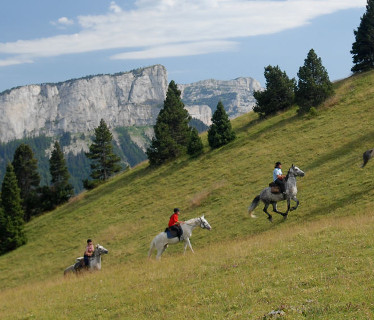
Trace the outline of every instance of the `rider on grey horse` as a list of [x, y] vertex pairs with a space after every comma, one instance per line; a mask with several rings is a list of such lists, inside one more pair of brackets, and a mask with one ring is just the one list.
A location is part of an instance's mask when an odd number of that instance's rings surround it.
[[283, 196], [285, 200], [287, 196], [286, 193], [285, 178], [285, 174], [284, 176], [281, 169], [282, 167], [282, 166], [281, 162], [276, 162], [275, 167], [273, 171], [273, 181], [280, 189], [283, 195]]

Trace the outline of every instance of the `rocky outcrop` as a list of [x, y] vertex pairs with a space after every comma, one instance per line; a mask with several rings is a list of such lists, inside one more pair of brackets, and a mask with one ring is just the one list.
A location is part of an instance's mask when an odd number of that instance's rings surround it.
[[[234, 118], [243, 114], [247, 113], [252, 110], [256, 102], [253, 96], [253, 92], [261, 89], [260, 83], [255, 79], [248, 77], [242, 77], [236, 79], [227, 81], [215, 80], [205, 80], [189, 84], [183, 84], [178, 86], [182, 93], [182, 99], [187, 107], [198, 106], [201, 108], [205, 106], [210, 108], [214, 112], [219, 101], [221, 100], [230, 118]], [[208, 123], [206, 118], [201, 121]]]
[[100, 119], [104, 118], [109, 127], [126, 126], [138, 126], [153, 125], [164, 100], [168, 84], [166, 70], [161, 64], [152, 67], [111, 75], [100, 75], [77, 79], [55, 84], [28, 85], [3, 92], [0, 96], [0, 141], [5, 142], [16, 139], [44, 134], [48, 136], [55, 136], [65, 132], [77, 133], [91, 131], [98, 126]]
[[[0, 142], [7, 142], [12, 140], [43, 135], [54, 137], [66, 132], [73, 134], [88, 133], [99, 125], [100, 119], [104, 119], [109, 128], [135, 126], [153, 126], [166, 95], [168, 82], [166, 69], [161, 64], [149, 67], [111, 75], [98, 75], [52, 84], [30, 85], [16, 88], [0, 93]], [[239, 78], [231, 81], [205, 80], [190, 84], [179, 84], [178, 86], [182, 93], [182, 99], [188, 111], [192, 117], [202, 121], [207, 125], [211, 124], [212, 115], [220, 99], [224, 105], [230, 119], [251, 111], [255, 103], [253, 92], [261, 89], [260, 83], [251, 78]]]

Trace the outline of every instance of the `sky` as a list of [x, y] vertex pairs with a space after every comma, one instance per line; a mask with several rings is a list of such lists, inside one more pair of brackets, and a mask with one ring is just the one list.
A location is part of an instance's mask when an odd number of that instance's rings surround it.
[[350, 51], [355, 40], [353, 31], [357, 29], [366, 10], [366, 0], [171, 0], [13, 0], [2, 0], [0, 15], [0, 91], [23, 85], [60, 82], [89, 75], [118, 73], [158, 64], [164, 65], [168, 72], [168, 81], [185, 84], [207, 79], [228, 80], [244, 77], [251, 77], [259, 81], [265, 88], [264, 68], [269, 65], [277, 66], [291, 78], [295, 78], [309, 51], [313, 48], [322, 61], [332, 81], [351, 76], [352, 58]]

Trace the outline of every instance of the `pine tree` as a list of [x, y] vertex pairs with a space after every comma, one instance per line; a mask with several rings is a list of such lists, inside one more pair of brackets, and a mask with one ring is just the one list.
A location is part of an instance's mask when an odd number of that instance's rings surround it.
[[51, 190], [54, 196], [54, 205], [58, 205], [68, 201], [73, 194], [73, 188], [69, 181], [70, 175], [67, 168], [65, 158], [58, 141], [56, 141], [49, 161], [50, 165], [51, 183], [52, 183]]
[[351, 70], [356, 73], [370, 70], [374, 68], [374, 0], [367, 0], [366, 11], [362, 17], [360, 24], [357, 30], [354, 30], [355, 41], [352, 45], [351, 55], [353, 53], [353, 61], [354, 65]]
[[199, 131], [195, 128], [193, 128], [191, 132], [190, 140], [188, 146], [187, 151], [189, 155], [196, 157], [203, 153], [203, 144], [198, 132]]
[[295, 94], [295, 98], [300, 108], [298, 112], [304, 113], [309, 111], [311, 107], [316, 107], [324, 101], [334, 93], [327, 71], [322, 64], [322, 60], [317, 55], [313, 49], [311, 49], [308, 54], [306, 59], [304, 61], [304, 66], [299, 68], [298, 77], [299, 78]]
[[155, 124], [154, 129], [155, 135], [151, 142], [150, 147], [146, 151], [151, 166], [159, 165], [171, 159], [176, 158], [187, 151], [187, 147], [190, 140], [191, 130], [189, 126], [189, 122], [191, 119], [180, 98], [181, 93], [174, 81], [171, 81], [169, 85], [163, 108], [160, 111]]
[[212, 124], [208, 131], [208, 141], [211, 148], [218, 148], [226, 144], [235, 139], [235, 134], [232, 129], [230, 121], [227, 114], [221, 101], [217, 104], [217, 108], [213, 115], [212, 120]]
[[120, 159], [118, 156], [113, 153], [113, 147], [112, 142], [113, 138], [112, 134], [103, 119], [101, 119], [100, 124], [95, 130], [95, 137], [93, 142], [89, 148], [89, 152], [85, 154], [91, 161], [91, 177], [95, 180], [104, 181], [106, 180], [115, 173], [121, 171], [121, 166], [119, 165]]
[[37, 170], [37, 161], [34, 157], [34, 154], [31, 148], [27, 144], [23, 144], [19, 145], [14, 154], [14, 158], [12, 163], [21, 193], [22, 204], [24, 212], [24, 217], [25, 221], [29, 221], [31, 217], [39, 212], [38, 204], [38, 200], [37, 189], [40, 183], [40, 178], [39, 174]]
[[0, 213], [1, 226], [0, 231], [0, 253], [4, 253], [15, 249], [26, 243], [27, 241], [24, 231], [24, 225], [23, 212], [21, 203], [20, 190], [18, 186], [17, 179], [12, 164], [8, 163], [2, 186], [1, 198], [2, 210]]
[[256, 99], [257, 103], [253, 110], [255, 112], [259, 113], [262, 118], [268, 115], [273, 114], [279, 111], [290, 107], [294, 103], [294, 99], [295, 95], [294, 92], [296, 83], [294, 78], [290, 79], [289, 78], [286, 73], [282, 71], [278, 66], [274, 67], [269, 65], [265, 69], [264, 75], [266, 80], [266, 90], [262, 91], [258, 91], [254, 92], [254, 98]]

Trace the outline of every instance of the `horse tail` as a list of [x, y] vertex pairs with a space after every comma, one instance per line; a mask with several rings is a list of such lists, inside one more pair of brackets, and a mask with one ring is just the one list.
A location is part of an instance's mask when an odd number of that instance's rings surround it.
[[150, 258], [155, 247], [155, 239], [153, 239], [151, 243], [150, 248], [148, 254], [148, 258]]
[[256, 215], [253, 214], [254, 209], [257, 207], [260, 201], [260, 195], [259, 195], [255, 197], [250, 206], [248, 209], [248, 213], [250, 214], [252, 218], [256, 218]]

